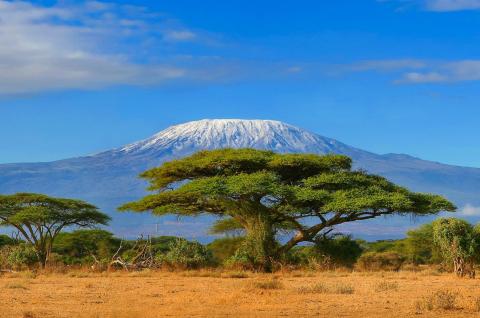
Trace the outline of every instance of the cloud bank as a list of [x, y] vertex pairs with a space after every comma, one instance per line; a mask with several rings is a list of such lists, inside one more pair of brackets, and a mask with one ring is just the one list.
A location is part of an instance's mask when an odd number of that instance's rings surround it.
[[[112, 85], [140, 85], [156, 83], [185, 77], [189, 74], [186, 69], [164, 58], [151, 59], [146, 52], [153, 47], [179, 42], [193, 41], [197, 36], [194, 32], [162, 18], [160, 15], [150, 12], [144, 8], [92, 1], [86, 2], [81, 5], [58, 5], [47, 7], [21, 1], [8, 1], [0, 0], [0, 94], [14, 94], [63, 89], [86, 89], [99, 88]], [[122, 44], [126, 42], [134, 43], [135, 50]]]
[[401, 59], [399, 60], [373, 60], [363, 61], [353, 64], [341, 67], [341, 72], [367, 72], [390, 73], [396, 76], [395, 83], [408, 84], [445, 83], [451, 83], [473, 81], [480, 81], [480, 60], [437, 61], [418, 60], [408, 59]]
[[468, 216], [480, 216], [480, 207], [474, 206], [470, 204], [466, 204], [459, 212], [461, 215]]
[[442, 12], [458, 11], [471, 10], [480, 10], [480, 0], [426, 0], [425, 6], [427, 10], [431, 11]]

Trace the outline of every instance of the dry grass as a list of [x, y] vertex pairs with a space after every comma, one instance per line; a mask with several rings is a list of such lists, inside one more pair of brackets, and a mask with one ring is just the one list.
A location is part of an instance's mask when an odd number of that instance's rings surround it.
[[5, 285], [5, 288], [10, 289], [20, 289], [27, 290], [27, 284], [24, 282], [20, 282], [14, 281], [16, 282], [10, 282]]
[[267, 290], [271, 290], [282, 289], [284, 288], [284, 285], [279, 280], [275, 279], [269, 279], [271, 280], [259, 281], [255, 281], [249, 286], [253, 286], [255, 288]]
[[375, 291], [379, 292], [394, 291], [398, 290], [398, 286], [399, 286], [397, 282], [383, 281], [378, 283], [375, 286]]
[[77, 272], [64, 274], [52, 273], [41, 273], [36, 275], [21, 273], [0, 275], [0, 317], [11, 318], [88, 318], [92, 317], [121, 318], [190, 317], [381, 317], [478, 317], [480, 309], [480, 285], [477, 280], [459, 279], [450, 274], [407, 271], [368, 273], [322, 272], [295, 272], [276, 275], [240, 272], [203, 271], [161, 272], [150, 271], [135, 273], [116, 272], [108, 273]]
[[302, 286], [298, 288], [298, 292], [302, 294], [321, 294], [328, 293], [329, 291], [328, 287], [323, 283], [321, 282], [315, 284], [307, 286]]
[[449, 290], [440, 290], [429, 295], [424, 297], [421, 300], [417, 301], [415, 305], [417, 312], [421, 312], [426, 310], [430, 311], [435, 310], [452, 310], [456, 309], [456, 305], [458, 294]]
[[302, 286], [296, 290], [301, 294], [328, 294], [326, 293], [335, 294], [353, 294], [355, 290], [354, 287], [349, 284], [343, 283], [337, 283], [331, 286], [328, 286], [322, 282], [307, 286]]

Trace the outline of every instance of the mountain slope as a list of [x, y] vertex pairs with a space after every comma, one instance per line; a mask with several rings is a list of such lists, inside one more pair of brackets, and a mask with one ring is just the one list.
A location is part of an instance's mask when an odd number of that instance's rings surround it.
[[[115, 232], [127, 235], [133, 235], [153, 229], [152, 224], [158, 222], [169, 223], [160, 227], [164, 234], [181, 233], [188, 236], [199, 235], [210, 220], [198, 219], [180, 225], [173, 219], [159, 220], [146, 214], [139, 215], [115, 213], [115, 207], [122, 203], [139, 197], [145, 194], [145, 182], [137, 178], [139, 173], [149, 168], [157, 166], [165, 161], [185, 156], [202, 149], [213, 149], [229, 147], [237, 148], [248, 147], [271, 150], [279, 152], [304, 152], [321, 154], [332, 153], [344, 154], [353, 158], [356, 167], [380, 174], [400, 184], [417, 191], [432, 192], [443, 194], [460, 206], [467, 204], [480, 205], [480, 169], [459, 167], [427, 161], [405, 155], [390, 154], [380, 155], [358, 149], [339, 142], [278, 121], [262, 120], [230, 120], [202, 120], [170, 127], [147, 139], [116, 149], [89, 156], [44, 163], [6, 164], [0, 166], [0, 193], [12, 193], [21, 191], [40, 192], [53, 195], [85, 199], [96, 204], [114, 217], [112, 228]], [[357, 228], [357, 234], [378, 237], [385, 235], [400, 235], [409, 223], [403, 219], [395, 219], [387, 224], [395, 226], [389, 230], [384, 226], [384, 235], [378, 227], [378, 221], [366, 223], [376, 227], [367, 229]]]

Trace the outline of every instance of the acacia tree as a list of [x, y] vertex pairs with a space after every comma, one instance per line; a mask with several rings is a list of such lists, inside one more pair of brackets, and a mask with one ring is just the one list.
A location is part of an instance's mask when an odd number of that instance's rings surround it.
[[67, 227], [91, 227], [99, 224], [106, 225], [110, 219], [110, 217], [98, 211], [97, 207], [82, 201], [69, 199], [55, 198], [40, 194], [28, 193], [18, 193], [11, 195], [0, 195], [0, 226], [11, 226], [17, 229], [24, 239], [34, 247], [39, 263], [42, 268], [46, 266], [49, 256], [51, 252], [53, 243], [58, 234]]
[[[436, 213], [443, 210], [453, 211], [455, 207], [448, 201], [438, 195], [413, 193], [382, 178], [362, 171], [352, 171], [350, 158], [340, 155], [285, 154], [249, 149], [224, 149], [209, 151], [202, 151], [186, 158], [165, 163], [161, 166], [144, 172], [141, 176], [149, 181], [151, 185], [149, 189], [156, 192], [138, 201], [123, 205], [119, 210], [150, 211], [157, 215], [174, 214], [181, 216], [194, 216], [207, 213], [233, 220], [242, 226], [246, 234], [244, 244], [237, 254], [256, 268], [265, 271], [272, 270], [272, 261], [277, 259], [300, 242], [315, 240], [317, 236], [330, 231], [335, 226], [342, 223], [370, 219], [383, 215], [412, 213], [418, 215]], [[281, 230], [293, 233], [285, 244], [280, 244], [275, 237]]]
[[443, 257], [447, 261], [453, 263], [455, 274], [460, 277], [464, 277], [467, 272], [472, 279], [475, 275], [474, 268], [474, 264], [480, 250], [480, 234], [477, 229], [467, 222], [466, 221], [454, 218], [442, 218], [433, 222], [433, 242], [439, 247]]

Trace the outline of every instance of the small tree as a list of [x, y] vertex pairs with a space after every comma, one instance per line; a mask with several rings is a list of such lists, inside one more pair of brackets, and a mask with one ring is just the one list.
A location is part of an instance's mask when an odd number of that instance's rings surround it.
[[64, 232], [59, 234], [55, 240], [52, 248], [53, 252], [62, 256], [62, 261], [68, 264], [82, 263], [96, 261], [103, 263], [107, 263], [118, 248], [121, 239], [114, 238], [112, 233], [99, 229], [83, 229], [70, 232]]
[[443, 257], [448, 262], [453, 263], [454, 271], [457, 276], [462, 277], [468, 272], [471, 278], [473, 278], [475, 274], [473, 270], [475, 259], [480, 251], [480, 237], [478, 232], [466, 221], [454, 218], [441, 218], [433, 222], [433, 239], [435, 244], [439, 247]]
[[211, 263], [213, 258], [211, 252], [203, 245], [197, 242], [192, 242], [179, 238], [170, 243], [169, 250], [166, 254], [160, 253], [156, 255], [156, 261], [162, 265], [167, 265], [173, 267], [177, 267], [185, 269], [199, 268], [200, 267], [205, 266]]
[[42, 194], [24, 193], [9, 195], [0, 195], [0, 226], [11, 226], [17, 229], [26, 241], [33, 246], [36, 252], [40, 266], [43, 268], [47, 264], [54, 240], [61, 231], [68, 227], [76, 226], [79, 227], [91, 227], [99, 224], [106, 225], [110, 219], [108, 216], [98, 211], [96, 207], [83, 201], [59, 198], [53, 198]]
[[[223, 149], [211, 151], [202, 151], [186, 158], [165, 163], [161, 167], [150, 170], [141, 175], [151, 182], [150, 190], [159, 191], [138, 201], [121, 206], [119, 210], [150, 211], [158, 215], [172, 214], [190, 216], [208, 213], [236, 221], [222, 224], [230, 228], [240, 223], [245, 233], [245, 240], [238, 254], [239, 258], [250, 263], [259, 270], [272, 271], [272, 261], [277, 260], [300, 242], [315, 241], [317, 236], [329, 231], [338, 224], [369, 219], [385, 215], [410, 213], [420, 215], [435, 213], [444, 210], [452, 211], [456, 208], [448, 201], [437, 195], [413, 193], [378, 176], [351, 170], [351, 159], [341, 155], [285, 154], [249, 149]], [[286, 230], [292, 234], [286, 244], [280, 244], [276, 239], [277, 234]]]

